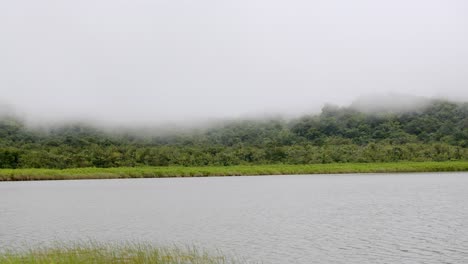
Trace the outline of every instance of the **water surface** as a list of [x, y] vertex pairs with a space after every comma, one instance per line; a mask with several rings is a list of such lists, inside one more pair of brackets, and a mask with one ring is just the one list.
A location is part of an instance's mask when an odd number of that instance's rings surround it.
[[101, 241], [147, 241], [160, 245], [195, 245], [212, 250], [217, 249], [249, 260], [269, 263], [468, 263], [468, 173], [420, 173], [416, 174], [374, 174], [275, 176], [150, 179], [95, 180], [24, 182], [0, 182], [0, 248], [17, 247], [26, 244], [39, 244], [54, 241], [86, 240], [91, 239]]

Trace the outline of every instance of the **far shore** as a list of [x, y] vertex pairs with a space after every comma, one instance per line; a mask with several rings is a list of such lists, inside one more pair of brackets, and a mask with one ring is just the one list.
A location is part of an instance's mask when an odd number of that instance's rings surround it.
[[0, 169], [0, 181], [25, 181], [50, 180], [104, 179], [139, 178], [194, 177], [227, 176], [282, 175], [319, 174], [369, 173], [392, 173], [415, 172], [453, 172], [468, 171], [468, 161], [451, 161], [449, 162], [406, 162], [384, 163], [342, 163], [320, 164], [296, 165], [250, 165], [228, 166], [186, 167], [166, 166], [168, 167], [129, 167], [107, 168], [84, 168], [62, 169]]

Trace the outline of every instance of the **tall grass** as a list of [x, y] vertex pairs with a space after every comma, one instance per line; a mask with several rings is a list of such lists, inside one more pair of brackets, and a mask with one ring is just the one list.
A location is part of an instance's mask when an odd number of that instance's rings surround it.
[[58, 245], [50, 247], [34, 248], [26, 250], [0, 252], [0, 264], [49, 264], [53, 263], [62, 264], [80, 264], [84, 263], [103, 264], [142, 264], [146, 263], [157, 264], [217, 264], [234, 263], [234, 261], [230, 260], [223, 256], [214, 256], [198, 250], [194, 248], [181, 249], [177, 248], [160, 248], [152, 246], [148, 244], [134, 243], [118, 244], [105, 244], [93, 242], [68, 245]]
[[468, 161], [454, 161], [450, 162], [406, 162], [384, 163], [344, 163], [322, 164], [298, 165], [262, 165], [240, 166], [219, 166], [197, 167], [130, 167], [108, 168], [91, 168], [59, 169], [0, 169], [0, 181], [52, 180], [85, 179], [145, 178], [178, 177], [224, 176], [257, 175], [278, 175], [301, 174], [327, 174], [350, 173], [382, 173], [405, 172], [431, 172], [454, 171], [468, 171]]

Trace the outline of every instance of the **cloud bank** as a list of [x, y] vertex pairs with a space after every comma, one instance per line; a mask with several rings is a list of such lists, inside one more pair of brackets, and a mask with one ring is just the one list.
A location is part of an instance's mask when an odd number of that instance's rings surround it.
[[0, 101], [6, 102], [33, 119], [59, 120], [77, 118], [119, 123], [181, 121], [209, 118], [222, 118], [271, 113], [295, 114], [319, 110], [324, 103], [349, 104], [358, 96], [373, 93], [383, 94], [400, 93], [429, 97], [444, 97], [449, 99], [468, 100], [468, 3], [461, 0], [372, 1], [368, 0], [347, 1], [343, 0], [311, 1], [248, 0], [230, 1], [218, 0], [182, 1], [119, 0], [45, 1], [20, 0], [0, 2]]

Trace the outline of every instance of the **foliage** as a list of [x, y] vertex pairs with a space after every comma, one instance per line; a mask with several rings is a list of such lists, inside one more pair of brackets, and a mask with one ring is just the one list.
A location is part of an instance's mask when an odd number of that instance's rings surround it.
[[98, 129], [82, 124], [66, 125], [47, 130], [30, 129], [22, 121], [12, 118], [0, 119], [0, 168], [71, 168], [94, 167], [102, 168], [148, 166], [222, 166], [264, 164], [299, 164], [381, 162], [412, 161], [447, 161], [468, 159], [468, 104], [460, 104], [444, 101], [435, 101], [427, 107], [410, 112], [400, 113], [363, 113], [351, 108], [341, 108], [326, 106], [319, 115], [307, 116], [292, 120], [275, 119], [259, 121], [234, 121], [215, 126], [199, 131], [174, 133], [170, 135], [162, 135], [157, 133], [142, 135], [135, 133], [106, 133]]

